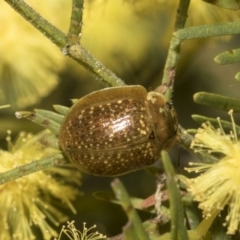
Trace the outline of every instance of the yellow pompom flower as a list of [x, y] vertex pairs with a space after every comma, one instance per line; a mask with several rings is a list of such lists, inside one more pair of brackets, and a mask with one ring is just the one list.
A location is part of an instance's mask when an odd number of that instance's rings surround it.
[[195, 138], [192, 143], [192, 148], [197, 152], [208, 154], [212, 153], [217, 154], [216, 162], [210, 163], [190, 163], [191, 167], [187, 168], [187, 171], [192, 172], [201, 173], [198, 177], [186, 180], [186, 184], [189, 192], [193, 195], [194, 199], [199, 202], [199, 206], [203, 211], [204, 217], [208, 217], [216, 210], [220, 212], [225, 206], [228, 206], [228, 213], [225, 224], [228, 227], [227, 234], [234, 234], [240, 227], [240, 151], [240, 143], [237, 136], [236, 127], [233, 117], [232, 111], [229, 112], [232, 122], [232, 131], [230, 134], [226, 134], [222, 127], [220, 120], [219, 121], [219, 129], [215, 129], [210, 123], [203, 124], [195, 136]]
[[[0, 1], [0, 40], [0, 99], [0, 104], [10, 103], [14, 107], [22, 108], [35, 103], [41, 100], [41, 98], [49, 94], [58, 84], [58, 72], [63, 68], [64, 58], [60, 50], [55, 46], [41, 33], [36, 29], [8, 5], [5, 1]], [[70, 20], [70, 11], [71, 7], [70, 2], [62, 0], [45, 1], [41, 1], [28, 0], [27, 3], [40, 13], [49, 21], [54, 24], [62, 30], [66, 31]], [[53, 13], [61, 12], [61, 16]]]
[[86, 223], [83, 223], [83, 231], [81, 232], [75, 228], [74, 221], [70, 222], [69, 221], [67, 227], [65, 226], [63, 226], [59, 236], [56, 240], [61, 240], [62, 235], [64, 234], [71, 240], [100, 240], [108, 238], [104, 235], [98, 232], [91, 232], [95, 227], [96, 229], [96, 225], [91, 226], [93, 227], [87, 228], [86, 227]]
[[[63, 205], [75, 212], [72, 202], [79, 193], [77, 188], [80, 184], [80, 172], [73, 169], [60, 167], [54, 167], [44, 171], [39, 171], [4, 184], [0, 185], [0, 230], [0, 239], [9, 240], [26, 240], [35, 239], [33, 231], [33, 227], [40, 229], [42, 235], [41, 239], [49, 239], [53, 236], [57, 236], [56, 231], [52, 228], [52, 224], [56, 225], [68, 219], [56, 206]], [[38, 142], [46, 132], [35, 135], [21, 133], [14, 144], [12, 143], [10, 135], [7, 137], [8, 147], [8, 151], [0, 150], [0, 172], [5, 172], [19, 166], [47, 157], [51, 156], [56, 150], [44, 147]], [[76, 187], [72, 187], [73, 183]]]

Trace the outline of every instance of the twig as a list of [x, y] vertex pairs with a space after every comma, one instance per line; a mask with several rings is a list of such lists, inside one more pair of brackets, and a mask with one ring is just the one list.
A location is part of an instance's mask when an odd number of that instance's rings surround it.
[[82, 24], [83, 10], [83, 0], [72, 0], [72, 12], [70, 25], [69, 30], [67, 36], [67, 45], [79, 44], [81, 36], [81, 32], [83, 23]]
[[[63, 53], [65, 51], [66, 41], [67, 36], [62, 32], [51, 24], [40, 15], [22, 0], [4, 0], [11, 6], [22, 16], [37, 29], [41, 32], [61, 49], [63, 49]], [[86, 68], [92, 73], [97, 76], [97, 79], [102, 83], [107, 86], [122, 86], [126, 84], [113, 73], [108, 69], [91, 54], [81, 45], [73, 45], [67, 53], [69, 56], [78, 62]]]
[[185, 24], [186, 21], [188, 16], [187, 14], [190, 2], [190, 0], [180, 0], [179, 3], [177, 11], [177, 14], [175, 24], [174, 30], [176, 31], [180, 29], [184, 28]]
[[47, 169], [47, 168], [61, 165], [67, 163], [67, 160], [60, 154], [59, 154], [51, 157], [39, 160], [32, 161], [31, 163], [20, 166], [6, 172], [2, 173], [0, 173], [0, 184], [2, 184], [16, 179], [27, 175], [38, 171]]
[[[164, 68], [164, 72], [162, 81], [162, 85], [164, 85], [168, 87], [165, 93], [164, 93], [167, 99], [169, 100], [171, 99], [175, 77], [175, 73], [178, 60], [179, 59], [180, 51], [181, 40], [178, 38], [174, 36], [172, 36], [169, 49], [167, 58], [166, 63]], [[187, 17], [187, 13], [190, 1], [191, 0], [180, 0], [178, 6], [176, 19], [174, 27], [175, 31], [183, 28], [185, 24]]]

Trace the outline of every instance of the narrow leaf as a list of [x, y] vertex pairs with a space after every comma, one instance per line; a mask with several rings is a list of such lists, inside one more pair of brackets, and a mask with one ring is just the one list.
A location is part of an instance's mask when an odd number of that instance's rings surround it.
[[214, 59], [215, 62], [222, 65], [229, 64], [233, 63], [240, 62], [240, 49], [232, 49], [234, 50], [230, 50], [222, 53], [216, 56]]
[[[60, 126], [59, 122], [62, 116], [58, 114], [56, 115], [59, 115], [59, 121], [57, 122], [53, 120], [50, 119], [48, 114], [43, 110], [35, 110], [34, 112], [20, 111], [15, 113], [15, 114], [18, 119], [25, 118], [26, 118], [42, 126], [56, 134], [60, 133], [59, 132]], [[49, 112], [51, 111], [46, 111]], [[55, 112], [54, 114], [56, 114]]]
[[[206, 116], [196, 115], [192, 115], [192, 118], [197, 122], [201, 124], [205, 122], [210, 122], [215, 128], [219, 128], [219, 121], [217, 119], [205, 117]], [[232, 123], [227, 121], [221, 120], [220, 119], [222, 127], [227, 130], [232, 131], [232, 127], [233, 129]], [[240, 127], [236, 125], [236, 130], [238, 135], [240, 135]]]
[[184, 216], [183, 209], [180, 192], [177, 185], [177, 178], [168, 153], [166, 151], [162, 151], [161, 154], [162, 161], [165, 171], [167, 179], [168, 180], [166, 180], [168, 193], [170, 202], [171, 224], [171, 239], [174, 240], [178, 239], [179, 240], [183, 239], [185, 240], [189, 240], [186, 228], [184, 224]]
[[183, 29], [176, 31], [173, 35], [178, 38], [183, 40], [199, 38], [203, 38], [221, 36], [239, 34], [240, 32], [240, 21], [236, 21], [238, 22], [232, 22], [222, 23], [218, 24], [206, 25], [191, 27]]
[[69, 108], [64, 106], [58, 105], [53, 105], [53, 107], [55, 110], [56, 111], [62, 115], [64, 115], [64, 116], [68, 113], [69, 109]]
[[193, 98], [196, 103], [207, 106], [215, 108], [226, 111], [228, 111], [232, 109], [235, 112], [240, 112], [240, 101], [239, 99], [235, 99], [228, 97], [216, 94], [204, 92], [199, 92], [195, 94], [194, 94]]
[[148, 235], [144, 228], [140, 218], [137, 213], [132, 204], [131, 203], [129, 196], [123, 185], [120, 181], [119, 179], [115, 179], [111, 184], [113, 190], [117, 199], [119, 200], [124, 210], [128, 217], [129, 221], [125, 229], [129, 227], [130, 227], [128, 231], [127, 232], [127, 236], [129, 236], [133, 234], [135, 234], [135, 239], [144, 240], [150, 240]]
[[[196, 229], [188, 231], [190, 240], [199, 240], [203, 239], [203, 238], [208, 232], [214, 220], [217, 216], [219, 213], [219, 211], [214, 211], [208, 218], [204, 218], [201, 223], [200, 223]], [[208, 237], [207, 239], [209, 239]]]

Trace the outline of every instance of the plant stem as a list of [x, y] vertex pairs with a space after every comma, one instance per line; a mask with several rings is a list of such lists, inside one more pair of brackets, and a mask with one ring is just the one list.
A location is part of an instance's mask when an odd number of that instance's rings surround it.
[[174, 30], [176, 31], [180, 29], [184, 28], [185, 24], [186, 21], [188, 16], [187, 13], [189, 7], [190, 1], [191, 0], [179, 0], [179, 4], [178, 6], [176, 19], [175, 24]]
[[[66, 46], [66, 42], [67, 36], [62, 32], [46, 20], [33, 9], [22, 0], [4, 0], [12, 7], [22, 16], [37, 29], [45, 35], [49, 39], [61, 49], [65, 51], [64, 47]], [[126, 84], [100, 62], [81, 45], [72, 45], [72, 51], [69, 51], [67, 55], [68, 55], [86, 68], [92, 73], [97, 76], [97, 79], [105, 85], [108, 86], [122, 86]]]
[[69, 30], [67, 36], [67, 44], [71, 45], [75, 44], [79, 44], [81, 36], [82, 25], [83, 9], [83, 0], [72, 0], [72, 9], [71, 20]]
[[27, 175], [38, 171], [47, 169], [47, 168], [61, 165], [67, 163], [67, 160], [60, 154], [51, 157], [39, 160], [33, 161], [31, 163], [20, 166], [6, 172], [2, 173], [0, 173], [0, 184], [2, 184], [16, 179]]
[[[181, 41], [180, 39], [174, 36], [172, 36], [169, 49], [167, 58], [166, 63], [164, 68], [164, 72], [162, 81], [162, 85], [164, 85], [168, 87], [165, 93], [164, 93], [167, 99], [167, 100], [171, 100], [172, 94], [175, 76], [176, 66], [179, 58]], [[191, 0], [179, 0], [179, 4], [178, 6], [176, 19], [174, 29], [176, 31], [180, 29], [184, 28], [185, 23], [187, 18], [187, 13], [190, 1]]]

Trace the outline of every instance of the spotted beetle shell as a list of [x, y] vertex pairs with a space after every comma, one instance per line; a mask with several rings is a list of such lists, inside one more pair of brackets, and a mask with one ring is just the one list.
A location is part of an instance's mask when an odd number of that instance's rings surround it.
[[146, 89], [141, 86], [123, 86], [104, 89], [90, 94], [80, 99], [71, 107], [62, 124], [59, 136], [59, 143], [64, 153], [73, 164], [82, 171], [95, 175], [106, 176], [115, 176], [141, 169], [152, 164], [159, 159], [160, 151], [169, 148], [173, 143], [176, 137], [178, 124], [176, 114], [172, 105], [168, 103], [163, 95], [157, 92], [151, 92], [147, 93]]

